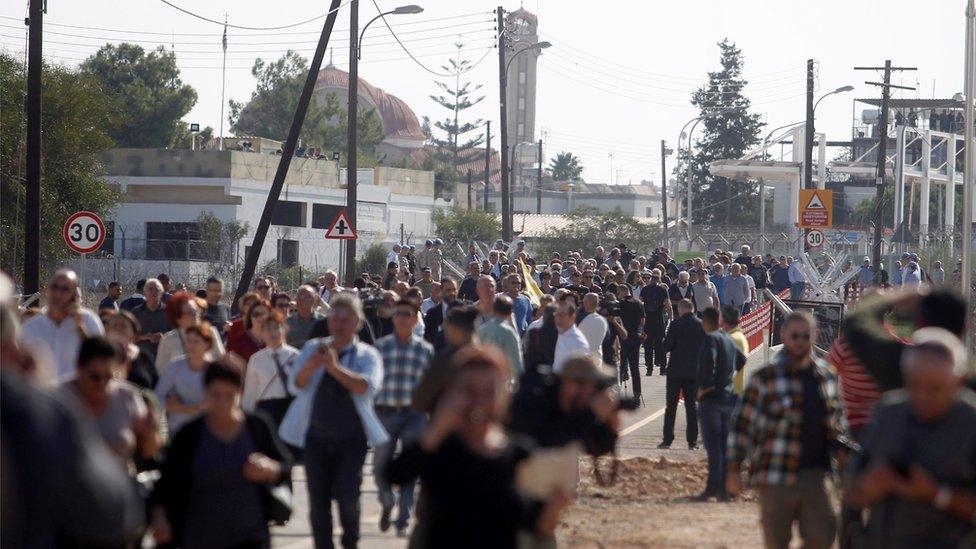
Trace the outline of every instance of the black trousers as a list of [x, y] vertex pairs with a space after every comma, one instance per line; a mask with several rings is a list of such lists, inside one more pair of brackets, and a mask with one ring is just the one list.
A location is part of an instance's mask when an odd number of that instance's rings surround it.
[[663, 370], [665, 366], [665, 354], [663, 350], [663, 342], [665, 335], [665, 326], [662, 320], [661, 324], [649, 323], [646, 327], [645, 331], [646, 337], [644, 344], [645, 366], [649, 372], [655, 365]]
[[621, 360], [620, 369], [622, 378], [624, 372], [628, 372], [632, 385], [634, 396], [641, 396], [641, 385], [639, 367], [639, 354], [641, 343], [640, 337], [637, 334], [629, 337], [621, 342]]
[[666, 406], [664, 419], [663, 442], [670, 444], [674, 439], [674, 430], [679, 394], [684, 392], [684, 404], [686, 416], [686, 439], [689, 444], [697, 443], [699, 427], [696, 400], [696, 393], [697, 389], [695, 379], [682, 379], [668, 374], [666, 382]]

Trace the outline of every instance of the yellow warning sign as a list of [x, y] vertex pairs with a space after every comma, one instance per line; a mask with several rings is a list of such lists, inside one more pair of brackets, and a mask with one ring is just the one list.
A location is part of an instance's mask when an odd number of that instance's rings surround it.
[[801, 228], [832, 228], [832, 216], [833, 210], [832, 191], [820, 189], [800, 189], [799, 194], [799, 218], [797, 226]]

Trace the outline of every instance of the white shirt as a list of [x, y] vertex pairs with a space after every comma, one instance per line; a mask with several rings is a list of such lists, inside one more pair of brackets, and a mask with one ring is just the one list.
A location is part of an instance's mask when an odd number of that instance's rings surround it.
[[[171, 330], [163, 335], [158, 346], [156, 355], [155, 366], [160, 376], [169, 365], [172, 362], [178, 357], [185, 354], [184, 340], [180, 336], [177, 330]], [[211, 336], [214, 343], [207, 355], [213, 358], [223, 355], [225, 351], [224, 346], [219, 333], [214, 326], [211, 326]]]
[[[50, 367], [41, 375], [49, 381], [66, 381], [75, 378], [78, 356], [82, 335], [75, 317], [69, 316], [58, 324], [48, 317], [46, 307], [41, 313], [31, 318], [22, 327], [18, 340], [24, 347], [47, 360]], [[83, 308], [79, 310], [81, 328], [85, 331], [84, 338], [104, 334], [104, 328], [99, 318], [94, 312]]]
[[[390, 263], [396, 263], [399, 267], [399, 255], [396, 251], [392, 251], [387, 254], [386, 263], [387, 266]], [[386, 265], [384, 269], [385, 270]]]
[[595, 312], [589, 314], [582, 320], [578, 326], [579, 331], [581, 331], [587, 341], [590, 354], [596, 358], [603, 360], [602, 349], [602, 343], [606, 335], [609, 326], [606, 320], [602, 316]]
[[590, 348], [587, 339], [579, 329], [575, 325], [565, 331], [559, 334], [557, 340], [554, 356], [553, 372], [557, 373], [561, 372], [563, 365], [568, 359], [577, 354], [589, 354]]
[[330, 300], [331, 296], [341, 292], [344, 289], [338, 285], [331, 289], [331, 290], [326, 288], [323, 286], [320, 292], [321, 299], [325, 305], [328, 305]]
[[252, 355], [248, 362], [245, 378], [241, 406], [245, 411], [252, 412], [256, 407], [257, 403], [263, 400], [287, 397], [284, 386], [279, 378], [278, 369], [274, 360], [276, 356], [286, 375], [291, 376], [291, 368], [298, 350], [285, 344], [276, 349], [264, 348]]

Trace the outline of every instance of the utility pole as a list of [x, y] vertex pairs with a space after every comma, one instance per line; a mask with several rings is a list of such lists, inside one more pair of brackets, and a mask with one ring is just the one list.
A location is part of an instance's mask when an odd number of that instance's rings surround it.
[[227, 35], [227, 28], [228, 14], [225, 12], [225, 19], [222, 40], [223, 59], [222, 64], [221, 102], [221, 113], [219, 129], [219, 150], [224, 151], [224, 135], [223, 131], [224, 127], [224, 119], [226, 72]]
[[[348, 83], [347, 118], [347, 195], [346, 214], [352, 227], [356, 227], [358, 198], [357, 126], [358, 118], [358, 39], [359, 35], [358, 20], [358, 0], [350, 0], [349, 66]], [[356, 238], [345, 240], [346, 248], [345, 260], [346, 284], [351, 286], [356, 274]]]
[[471, 210], [473, 206], [472, 201], [472, 170], [469, 168], [467, 171], [467, 209]]
[[42, 99], [42, 39], [43, 19], [45, 0], [30, 0], [28, 24], [29, 28], [26, 111], [27, 117], [26, 156], [26, 194], [24, 230], [25, 235], [23, 295], [28, 297], [40, 290], [40, 232], [41, 228], [40, 215], [41, 155], [42, 136], [41, 131]]
[[[297, 145], [299, 135], [305, 118], [322, 62], [334, 25], [341, 0], [331, 0], [330, 8], [315, 52], [309, 66], [308, 72], [288, 134], [284, 144], [274, 179], [242, 271], [232, 306], [234, 313], [239, 310], [238, 304], [240, 299], [248, 290], [269, 229], [272, 217]], [[38, 2], [43, 0], [31, 0]]]
[[872, 258], [872, 263], [880, 273], [881, 261], [881, 250], [883, 230], [883, 220], [885, 177], [887, 159], [886, 155], [890, 93], [891, 88], [914, 90], [914, 88], [890, 84], [891, 71], [913, 71], [918, 69], [911, 67], [891, 67], [891, 60], [886, 60], [884, 67], [854, 67], [854, 70], [884, 71], [883, 83], [865, 81], [866, 84], [882, 87], [882, 97], [879, 124], [879, 141], [877, 157], [876, 202], [874, 217], [874, 228]]
[[507, 45], [504, 15], [504, 9], [499, 5], [496, 10], [497, 16], [499, 68], [500, 118], [501, 131], [500, 135], [501, 171], [501, 193], [502, 239], [506, 242], [511, 242], [513, 238], [513, 223], [510, 198], [511, 188], [509, 177], [507, 124], [507, 80], [505, 56]]
[[662, 219], [663, 239], [664, 245], [670, 248], [668, 236], [668, 219], [667, 196], [666, 158], [666, 156], [674, 152], [666, 147], [666, 142], [663, 138], [661, 141], [661, 164], [662, 206]]
[[804, 175], [802, 188], [807, 189], [813, 188], [812, 179], [812, 168], [814, 141], [815, 134], [814, 119], [814, 59], [807, 59], [807, 66], [806, 95], [806, 113], [804, 155]]
[[542, 139], [539, 139], [538, 144], [538, 156], [537, 179], [537, 214], [541, 214], [543, 193], [543, 144]]
[[488, 211], [489, 207], [489, 196], [488, 196], [490, 184], [490, 170], [491, 148], [491, 134], [490, 129], [491, 121], [489, 120], [486, 124], [486, 140], [485, 159], [484, 182], [483, 207], [484, 211]]

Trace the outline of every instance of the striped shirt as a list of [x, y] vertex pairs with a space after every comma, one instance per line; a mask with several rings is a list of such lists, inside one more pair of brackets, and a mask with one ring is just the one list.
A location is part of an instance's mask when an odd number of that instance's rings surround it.
[[433, 347], [421, 337], [414, 335], [405, 343], [400, 343], [395, 334], [391, 334], [377, 340], [375, 346], [382, 357], [384, 372], [383, 382], [375, 400], [376, 406], [395, 407], [410, 407], [412, 400], [412, 395], [426, 369], [429, 367], [433, 354]]
[[867, 425], [873, 408], [880, 397], [880, 393], [875, 381], [865, 370], [863, 366], [845, 341], [843, 335], [839, 335], [835, 340], [830, 350], [827, 360], [837, 372], [840, 383], [840, 396], [844, 409], [846, 419], [851, 429], [861, 429]]

